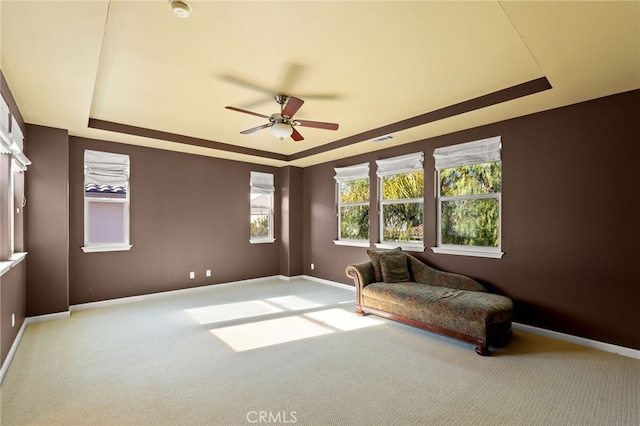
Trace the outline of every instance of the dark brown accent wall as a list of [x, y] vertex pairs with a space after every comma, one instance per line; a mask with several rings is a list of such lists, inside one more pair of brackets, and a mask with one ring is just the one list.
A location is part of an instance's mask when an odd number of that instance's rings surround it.
[[280, 251], [280, 274], [287, 277], [291, 277], [301, 275], [303, 270], [303, 265], [302, 261], [303, 257], [302, 242], [303, 220], [302, 197], [302, 177], [303, 173], [301, 168], [287, 166], [280, 169], [279, 173], [280, 177], [280, 184], [278, 189], [280, 190], [281, 208], [280, 221], [281, 225], [280, 234], [281, 238]]
[[26, 173], [25, 191], [27, 203], [25, 207], [25, 239], [28, 253], [27, 276], [27, 317], [67, 311], [69, 307], [68, 289], [69, 285], [69, 244], [68, 163], [68, 130], [32, 125], [27, 125], [25, 154], [33, 162]]
[[[25, 279], [26, 271], [26, 261], [23, 260], [7, 271], [0, 278], [0, 315], [2, 319], [0, 323], [0, 365], [3, 364], [11, 348], [25, 319], [26, 303]], [[12, 323], [12, 317], [15, 313], [15, 324]]]
[[[250, 216], [249, 193], [251, 171], [274, 173], [276, 189], [280, 186], [277, 168], [252, 164], [75, 137], [71, 137], [69, 146], [70, 218], [70, 305], [77, 304], [275, 275], [279, 275], [280, 236], [276, 225], [276, 242], [272, 244], [250, 244], [249, 220]], [[130, 181], [131, 208], [130, 215], [130, 242], [134, 247], [129, 251], [93, 253], [84, 253], [81, 249], [84, 243], [83, 158], [85, 149], [111, 152], [129, 155], [131, 172]], [[280, 215], [280, 191], [276, 191], [276, 214]], [[212, 278], [204, 276], [207, 269], [212, 269]], [[195, 279], [188, 278], [191, 271], [195, 272]]]
[[[26, 259], [23, 259], [0, 277], [0, 365], [3, 365], [10, 350], [25, 320], [26, 308]], [[20, 127], [25, 130], [23, 119], [8, 85], [0, 69], [0, 92], [6, 101], [11, 112], [15, 117]], [[16, 224], [15, 245], [16, 252], [26, 250], [24, 242], [23, 215], [24, 209], [20, 213], [15, 215]], [[3, 248], [0, 260], [7, 260], [10, 250], [8, 243], [9, 239], [5, 236], [11, 229], [3, 225], [7, 222], [10, 211], [5, 210], [1, 219], [3, 236], [2, 235]], [[10, 160], [8, 156], [0, 156], [6, 163], [2, 170], [10, 172]], [[9, 181], [7, 175], [0, 180], [5, 183]], [[7, 190], [8, 186], [3, 185], [2, 191]], [[15, 314], [15, 325], [11, 320]]]
[[[640, 241], [640, 201], [636, 187], [640, 126], [637, 114], [640, 109], [640, 90], [625, 93], [421, 141], [398, 147], [306, 168], [303, 173], [305, 226], [304, 231], [304, 273], [329, 280], [351, 284], [344, 271], [347, 264], [368, 259], [365, 248], [334, 246], [337, 225], [334, 207], [334, 168], [369, 161], [375, 177], [375, 160], [418, 151], [425, 151], [425, 242], [427, 247], [435, 246], [436, 206], [433, 193], [434, 165], [432, 154], [435, 148], [495, 136], [502, 136], [503, 186], [503, 259], [493, 259], [435, 254], [428, 248], [417, 256], [435, 267], [472, 276], [494, 291], [513, 298], [516, 306], [515, 320], [521, 323], [640, 350], [640, 336], [635, 325], [640, 323], [640, 311], [636, 308], [640, 296], [635, 259]], [[377, 241], [378, 217], [371, 214], [372, 241]], [[309, 270], [313, 261], [316, 270]]]

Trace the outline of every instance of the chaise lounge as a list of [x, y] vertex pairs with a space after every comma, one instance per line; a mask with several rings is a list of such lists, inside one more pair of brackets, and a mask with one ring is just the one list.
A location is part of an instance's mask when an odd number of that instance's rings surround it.
[[371, 261], [348, 265], [345, 273], [354, 280], [356, 289], [356, 313], [361, 316], [368, 313], [404, 323], [475, 344], [477, 353], [483, 356], [490, 355], [489, 345], [503, 345], [511, 334], [511, 322], [513, 311], [513, 302], [505, 296], [488, 293], [486, 288], [471, 278], [462, 275], [440, 271], [428, 266], [416, 258], [398, 249], [390, 250], [368, 251]]

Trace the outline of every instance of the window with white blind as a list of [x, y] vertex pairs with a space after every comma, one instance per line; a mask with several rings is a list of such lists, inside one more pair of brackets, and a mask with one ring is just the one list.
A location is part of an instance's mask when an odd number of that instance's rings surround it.
[[434, 149], [435, 166], [437, 173], [437, 246], [431, 249], [436, 253], [498, 258], [502, 256], [501, 245], [501, 192], [502, 188], [501, 157], [501, 137], [495, 137], [486, 139]]
[[84, 155], [84, 191], [85, 221], [84, 226], [85, 244], [82, 250], [86, 252], [121, 251], [131, 249], [129, 234], [129, 223], [130, 189], [129, 184], [130, 164], [128, 155], [97, 151], [85, 150]]
[[22, 222], [19, 218], [25, 203], [24, 196], [24, 173], [31, 163], [23, 152], [24, 138], [22, 131], [16, 119], [12, 114], [4, 98], [0, 96], [0, 156], [0, 184], [1, 188], [0, 193], [4, 195], [0, 201], [2, 213], [7, 218], [7, 222], [2, 227], [2, 234], [0, 238], [2, 257], [1, 261], [12, 260], [16, 248], [21, 251], [22, 247], [16, 247], [16, 238], [22, 238]]
[[333, 242], [338, 245], [369, 246], [369, 219], [370, 202], [369, 163], [365, 163], [335, 169], [336, 190], [337, 196], [338, 240]]
[[380, 219], [380, 243], [375, 245], [380, 248], [391, 248], [399, 246], [408, 251], [424, 251], [424, 243], [423, 227], [424, 219], [424, 179], [423, 152], [410, 154], [376, 161], [379, 181]]
[[272, 243], [275, 241], [274, 234], [274, 194], [275, 190], [274, 183], [274, 175], [269, 173], [251, 172], [250, 187], [250, 243]]

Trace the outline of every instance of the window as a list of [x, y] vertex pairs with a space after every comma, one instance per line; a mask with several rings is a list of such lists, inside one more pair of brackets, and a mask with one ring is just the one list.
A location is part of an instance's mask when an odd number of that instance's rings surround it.
[[274, 219], [273, 221], [274, 187], [274, 175], [267, 173], [251, 172], [250, 211], [250, 243], [270, 243], [275, 242], [273, 228]]
[[8, 106], [4, 99], [0, 97], [0, 153], [2, 157], [0, 161], [0, 193], [2, 197], [0, 201], [3, 218], [0, 225], [1, 231], [0, 240], [2, 256], [0, 260], [5, 261], [15, 259], [14, 254], [16, 250], [20, 251], [24, 249], [23, 245], [22, 209], [24, 202], [24, 172], [31, 163], [23, 152], [24, 136], [15, 118], [11, 114]]
[[380, 244], [376, 245], [381, 248], [401, 246], [405, 250], [423, 251], [424, 247], [423, 229], [424, 213], [424, 185], [423, 152], [376, 161], [378, 167], [377, 174], [380, 184]]
[[369, 201], [370, 197], [369, 166], [368, 162], [352, 166], [334, 169], [336, 173], [335, 178], [337, 187], [338, 223], [338, 240], [333, 243], [341, 245], [369, 246]]
[[437, 198], [438, 214], [437, 224], [438, 228], [437, 247], [432, 248], [435, 253], [457, 254], [498, 258], [502, 256], [501, 247], [501, 186], [502, 182], [500, 153], [501, 145], [501, 137], [496, 137], [437, 149], [434, 152], [438, 186]]
[[132, 247], [129, 243], [129, 216], [130, 194], [129, 181], [130, 167], [128, 155], [104, 152], [85, 150], [84, 155], [84, 161], [85, 177], [84, 182], [85, 216], [84, 230], [85, 240], [84, 252], [119, 251], [128, 250]]

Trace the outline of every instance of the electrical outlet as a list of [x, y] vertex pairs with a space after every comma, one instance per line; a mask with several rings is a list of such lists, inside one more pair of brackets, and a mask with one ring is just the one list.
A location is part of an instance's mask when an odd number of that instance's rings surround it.
[[195, 277], [195, 272], [191, 272], [190, 271], [189, 276], [190, 279], [194, 279]]
[[206, 270], [206, 277], [211, 277], [211, 270]]
[[311, 270], [314, 270], [314, 263], [311, 263], [310, 268], [311, 266]]

